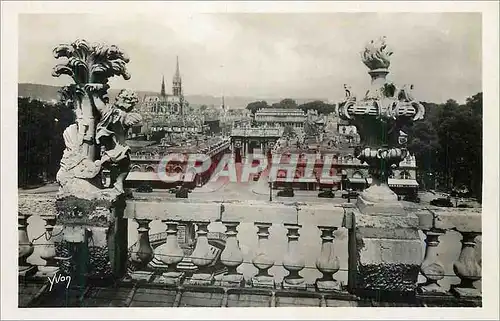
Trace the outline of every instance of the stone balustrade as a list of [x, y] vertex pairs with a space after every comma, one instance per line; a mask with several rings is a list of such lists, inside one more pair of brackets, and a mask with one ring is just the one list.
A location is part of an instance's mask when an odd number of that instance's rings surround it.
[[[425, 283], [419, 284], [417, 291], [421, 294], [433, 295], [440, 296], [446, 296], [450, 293], [465, 299], [481, 299], [481, 290], [475, 287], [474, 282], [481, 280], [481, 267], [480, 250], [476, 248], [481, 232], [482, 225], [480, 209], [454, 209], [430, 208], [416, 213], [419, 218], [419, 226], [425, 235], [426, 250], [424, 260], [421, 266], [421, 273], [426, 279]], [[438, 247], [440, 243], [440, 238], [444, 236], [448, 232], [456, 232], [460, 233], [462, 237], [460, 254], [453, 263], [453, 271], [460, 280], [460, 284], [453, 284], [449, 290], [442, 287], [439, 283], [445, 276], [446, 268], [441, 261], [438, 255]]]
[[[323, 231], [323, 244], [320, 256], [317, 261], [318, 269], [324, 276], [315, 284], [325, 291], [340, 290], [339, 283], [334, 280], [333, 274], [338, 271], [338, 264], [333, 245], [333, 231], [341, 227], [344, 217], [344, 209], [340, 206], [273, 203], [265, 202], [199, 202], [187, 200], [166, 203], [161, 200], [148, 199], [128, 200], [125, 217], [140, 221], [146, 219], [168, 221], [177, 223], [194, 222], [198, 227], [198, 237], [195, 249], [191, 255], [193, 263], [200, 267], [200, 271], [213, 259], [210, 255], [206, 237], [208, 223], [219, 222], [226, 228], [226, 238], [225, 247], [220, 256], [220, 262], [227, 268], [227, 272], [217, 279], [205, 273], [197, 273], [186, 277], [185, 283], [204, 284], [218, 284], [224, 286], [239, 286], [250, 284], [255, 287], [272, 288], [297, 289], [305, 290], [315, 285], [306, 283], [300, 272], [304, 269], [305, 263], [299, 248], [300, 232], [303, 225], [314, 225], [319, 231]], [[257, 229], [254, 237], [259, 240], [253, 258], [247, 263], [253, 265], [258, 271], [246, 280], [238, 268], [244, 261], [238, 238], [238, 226], [253, 224]], [[270, 255], [269, 228], [278, 226], [288, 230], [287, 237], [288, 249], [280, 259]], [[281, 263], [288, 275], [278, 284], [275, 277], [268, 271], [276, 264]], [[171, 253], [163, 252], [157, 254], [164, 256], [177, 256], [178, 244], [170, 247]], [[175, 275], [177, 281], [165, 281], [165, 278], [158, 278], [154, 281], [170, 284], [177, 284], [183, 276]], [[143, 248], [148, 247], [147, 241], [139, 236], [139, 242], [144, 243]], [[138, 235], [143, 229], [139, 226]], [[167, 237], [166, 244], [170, 243]]]
[[[31, 195], [27, 197], [20, 196], [18, 204], [18, 218], [19, 270], [19, 276], [22, 278], [36, 277], [37, 278], [45, 278], [54, 275], [59, 269], [56, 254], [55, 234], [56, 214], [55, 198], [50, 198]], [[30, 223], [43, 221], [44, 226], [32, 229], [28, 234], [28, 228]], [[35, 260], [28, 261], [29, 256], [36, 256]], [[62, 234], [60, 228], [56, 234]]]
[[[479, 252], [475, 249], [481, 232], [481, 209], [446, 209], [435, 207], [420, 207], [406, 208], [410, 213], [406, 216], [373, 215], [369, 220], [358, 212], [355, 204], [313, 204], [258, 201], [201, 201], [185, 199], [163, 199], [159, 197], [146, 196], [139, 198], [129, 199], [124, 210], [124, 218], [137, 223], [137, 242], [130, 251], [128, 261], [135, 268], [125, 277], [129, 280], [141, 280], [171, 286], [185, 284], [230, 287], [244, 287], [278, 289], [293, 291], [310, 291], [349, 294], [350, 286], [337, 280], [336, 276], [344, 262], [338, 259], [339, 249], [334, 231], [341, 229], [353, 230], [362, 228], [384, 239], [384, 231], [413, 222], [422, 233], [422, 245], [425, 249], [425, 256], [417, 259], [421, 262], [419, 278], [423, 281], [415, 285], [417, 295], [426, 298], [441, 298], [445, 300], [481, 300], [481, 291], [477, 283], [481, 278], [481, 264]], [[54, 196], [19, 195], [19, 275], [25, 278], [33, 276], [46, 276], [57, 271], [54, 240], [52, 235], [56, 221]], [[460, 281], [448, 288], [439, 285], [442, 278], [451, 276], [446, 274], [447, 267], [441, 262], [438, 254], [440, 239], [447, 233], [458, 233], [462, 234], [461, 250], [453, 265], [453, 271]], [[34, 266], [25, 261], [33, 253], [34, 246], [27, 232], [27, 219], [34, 214], [44, 219], [47, 239], [38, 255], [47, 263], [41, 266]], [[225, 246], [217, 262], [225, 267], [224, 273], [216, 276], [208, 266], [212, 264], [215, 255], [208, 243], [209, 224], [219, 224], [225, 228]], [[193, 222], [197, 227], [197, 241], [189, 258], [178, 244], [178, 225]], [[166, 236], [162, 244], [153, 249], [149, 232], [153, 221], [163, 225]], [[301, 235], [306, 228], [317, 228], [318, 243], [313, 245]], [[278, 256], [270, 252], [272, 245], [270, 236], [283, 241], [285, 250]], [[254, 228], [255, 245], [242, 244], [241, 233], [248, 233], [249, 226]], [[307, 251], [319, 250], [314, 263], [305, 262], [304, 256], [311, 254], [304, 252], [303, 242], [307, 242]], [[304, 277], [304, 268], [315, 268], [318, 277], [312, 282]], [[195, 267], [194, 272], [190, 273], [178, 268], [187, 257]], [[256, 271], [251, 275], [243, 275], [240, 268], [244, 265], [253, 266]], [[357, 255], [348, 247], [349, 273]], [[276, 276], [278, 267], [286, 272], [280, 282]], [[402, 262], [413, 252], [402, 249], [401, 258]], [[248, 252], [243, 253], [242, 246], [251, 248], [252, 259], [247, 259]], [[348, 235], [349, 243], [355, 242], [350, 231]], [[156, 268], [147, 265], [156, 261]], [[281, 237], [276, 236], [277, 231], [283, 231]]]

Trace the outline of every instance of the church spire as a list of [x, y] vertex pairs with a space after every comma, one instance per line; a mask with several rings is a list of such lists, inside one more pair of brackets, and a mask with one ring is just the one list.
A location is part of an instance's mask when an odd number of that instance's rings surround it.
[[166, 96], [165, 83], [164, 76], [162, 76], [161, 92], [161, 96], [164, 97]]
[[176, 67], [175, 76], [173, 77], [180, 79], [179, 61], [178, 56], [176, 56]]
[[172, 91], [174, 96], [178, 96], [178, 97], [182, 96], [182, 82], [180, 74], [179, 62], [178, 55], [176, 58], [176, 70], [173, 79], [173, 91]]

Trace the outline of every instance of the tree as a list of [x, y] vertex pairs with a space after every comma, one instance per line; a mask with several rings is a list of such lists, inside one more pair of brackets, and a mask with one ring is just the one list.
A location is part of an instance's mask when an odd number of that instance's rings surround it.
[[440, 178], [447, 190], [466, 186], [476, 197], [480, 198], [482, 193], [482, 92], [467, 99], [465, 105], [460, 105], [454, 100], [450, 99], [445, 104], [423, 103], [426, 110], [425, 120], [402, 128], [409, 136], [408, 149], [415, 154], [419, 173], [424, 179], [429, 178], [427, 174], [432, 173]]
[[290, 98], [285, 98], [278, 103], [274, 103], [272, 106], [272, 108], [276, 108], [291, 109], [296, 109], [298, 106], [295, 100], [294, 100]]
[[326, 115], [335, 112], [335, 105], [331, 104], [328, 104], [322, 101], [317, 100], [299, 105], [298, 108], [302, 110], [307, 113], [309, 109], [310, 110], [315, 110], [320, 114]]
[[415, 156], [418, 167], [418, 175], [425, 186], [432, 186], [434, 182], [434, 176], [438, 169], [437, 159], [436, 157], [440, 147], [438, 135], [431, 121], [427, 120], [415, 123], [410, 127], [405, 129], [409, 137], [408, 146], [409, 151]]
[[259, 109], [268, 108], [269, 108], [269, 106], [266, 101], [258, 101], [250, 103], [249, 103], [246, 108], [246, 109], [250, 111], [253, 116]]
[[481, 92], [479, 93], [466, 99], [466, 106], [471, 109], [473, 115], [477, 116], [482, 117], [482, 100], [483, 93]]
[[482, 94], [480, 93], [467, 99], [467, 105], [459, 105], [455, 100], [449, 100], [440, 108], [438, 118], [435, 125], [438, 136], [440, 147], [438, 151], [438, 171], [443, 175], [445, 184], [448, 190], [462, 186], [466, 186], [471, 192], [479, 198], [481, 194], [482, 178], [482, 116], [479, 114], [482, 109]]
[[45, 180], [54, 180], [60, 165], [59, 162], [65, 147], [62, 134], [64, 129], [73, 122], [73, 115], [72, 110], [66, 107], [63, 103], [51, 104], [28, 98], [18, 98], [18, 183], [19, 187], [42, 183]]

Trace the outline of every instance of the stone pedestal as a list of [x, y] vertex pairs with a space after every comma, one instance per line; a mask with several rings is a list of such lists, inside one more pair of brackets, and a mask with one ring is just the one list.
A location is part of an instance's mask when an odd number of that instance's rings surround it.
[[188, 284], [193, 285], [212, 285], [214, 282], [214, 278], [213, 274], [209, 273], [196, 273], [191, 276], [187, 282]]
[[54, 240], [56, 247], [56, 255], [59, 259], [60, 273], [64, 275], [72, 275], [76, 283], [85, 283], [87, 279], [112, 280], [121, 278], [126, 273], [127, 249], [127, 220], [123, 219], [124, 199], [119, 199], [115, 202], [99, 199], [88, 200], [69, 196], [58, 199], [56, 203], [58, 228], [62, 228], [62, 233], [56, 236]]
[[128, 274], [128, 279], [131, 280], [139, 282], [145, 282], [147, 283], [151, 281], [154, 275], [154, 272], [152, 271], [135, 271]]
[[261, 276], [256, 276], [252, 277], [251, 281], [252, 283], [252, 287], [269, 288], [275, 288], [275, 283], [274, 278], [275, 277], [271, 276], [259, 275]]
[[[352, 209], [348, 216], [349, 238], [349, 286], [351, 291], [368, 296], [393, 295], [397, 296], [414, 293], [416, 289], [418, 276], [423, 257], [422, 244], [418, 232], [418, 217], [406, 214], [400, 206], [398, 212], [394, 202], [383, 214], [384, 204], [375, 204], [368, 207], [361, 206], [357, 209]], [[358, 204], [365, 204], [364, 200], [358, 200]]]
[[59, 267], [55, 266], [40, 266], [39, 265], [38, 270], [35, 275], [36, 278], [46, 279], [47, 278], [52, 277], [59, 272]]
[[172, 271], [170, 272], [166, 272], [161, 275], [157, 280], [157, 283], [163, 284], [167, 286], [177, 286], [181, 285], [184, 278], [184, 272]]
[[238, 273], [233, 273], [235, 274], [227, 274], [222, 277], [220, 281], [220, 285], [223, 287], [242, 287], [244, 284], [244, 279], [243, 275]]
[[339, 281], [335, 280], [317, 280], [315, 284], [316, 289], [321, 292], [331, 292], [340, 291], [341, 289], [341, 284]]

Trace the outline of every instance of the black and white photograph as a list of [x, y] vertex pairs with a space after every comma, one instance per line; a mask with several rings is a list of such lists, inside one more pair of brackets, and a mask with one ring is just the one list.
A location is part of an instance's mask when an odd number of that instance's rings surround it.
[[[238, 318], [344, 318], [351, 318], [362, 310], [367, 318], [402, 316], [470, 318], [498, 317], [498, 3], [488, 1], [430, 4], [423, 2], [338, 3], [278, 2], [46, 2], [2, 2], [2, 306], [9, 306], [8, 318], [140, 318], [154, 317], [182, 319], [190, 310], [198, 318]], [[17, 234], [13, 228], [17, 214]]]

